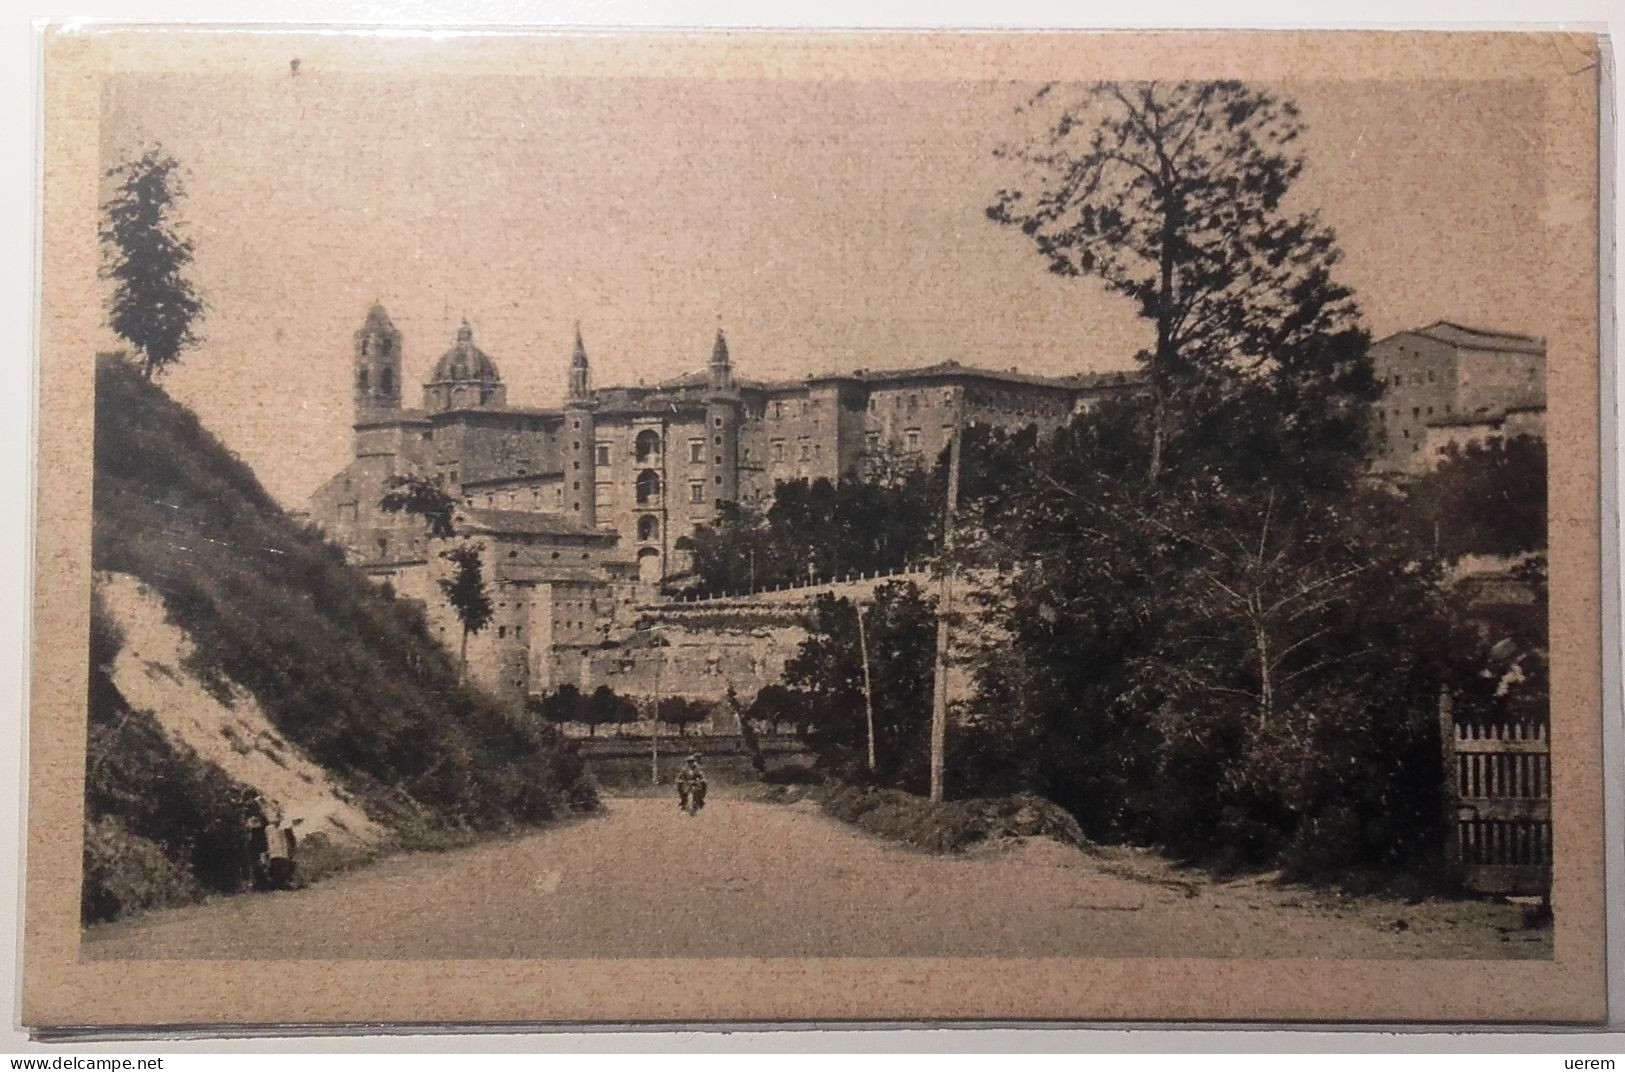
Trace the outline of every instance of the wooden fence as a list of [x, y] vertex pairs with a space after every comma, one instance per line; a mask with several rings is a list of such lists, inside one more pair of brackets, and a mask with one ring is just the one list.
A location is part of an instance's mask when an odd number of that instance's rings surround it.
[[1545, 896], [1551, 890], [1552, 836], [1550, 738], [1547, 725], [1539, 722], [1501, 722], [1457, 721], [1448, 694], [1440, 699], [1440, 725], [1445, 766], [1447, 821], [1452, 825], [1447, 842], [1447, 861], [1467, 888], [1483, 893]]

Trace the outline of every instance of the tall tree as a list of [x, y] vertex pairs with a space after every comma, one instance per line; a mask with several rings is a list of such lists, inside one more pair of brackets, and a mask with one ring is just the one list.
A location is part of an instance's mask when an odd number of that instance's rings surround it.
[[476, 544], [465, 544], [441, 552], [441, 557], [453, 563], [452, 577], [440, 579], [438, 583], [448, 602], [456, 613], [462, 628], [459, 661], [462, 670], [466, 675], [467, 663], [467, 646], [470, 635], [480, 632], [490, 623], [494, 614], [494, 608], [484, 582], [480, 546]]
[[[878, 586], [864, 618], [871, 670], [877, 760], [875, 774], [884, 781], [918, 791], [926, 787], [935, 627], [935, 603], [913, 582], [893, 582]], [[802, 697], [807, 720], [812, 745], [834, 761], [864, 768], [867, 730], [864, 702], [864, 664], [856, 608], [850, 601], [826, 593], [818, 597], [809, 613], [808, 636], [785, 668], [784, 681]], [[792, 709], [803, 704], [785, 703], [786, 697], [773, 697], [771, 701]]]
[[1288, 393], [1301, 412], [1314, 402], [1315, 425], [1292, 438], [1310, 452], [1323, 440], [1362, 439], [1367, 407], [1347, 403], [1377, 396], [1364, 353], [1366, 340], [1351, 293], [1331, 278], [1339, 254], [1332, 232], [1312, 213], [1291, 210], [1285, 198], [1305, 166], [1296, 144], [1304, 126], [1294, 103], [1236, 81], [1163, 83], [1095, 83], [1078, 89], [1049, 85], [1034, 94], [1020, 111], [1038, 120], [1032, 138], [996, 150], [1023, 172], [1018, 184], [1000, 191], [987, 214], [1026, 233], [1058, 275], [1097, 277], [1109, 290], [1128, 297], [1153, 330], [1154, 344], [1137, 355], [1147, 371], [1151, 401], [1147, 477], [1155, 485], [1175, 444], [1212, 445], [1211, 432], [1237, 426], [1232, 418], [1212, 419], [1227, 398], [1265, 388]]
[[193, 260], [193, 243], [181, 234], [174, 210], [184, 194], [177, 160], [155, 145], [137, 159], [110, 168], [104, 176], [115, 183], [112, 193], [103, 204], [99, 236], [103, 247], [102, 277], [115, 281], [109, 304], [110, 327], [140, 352], [142, 373], [150, 379], [178, 360], [183, 351], [200, 341], [195, 329], [207, 306], [185, 274]]

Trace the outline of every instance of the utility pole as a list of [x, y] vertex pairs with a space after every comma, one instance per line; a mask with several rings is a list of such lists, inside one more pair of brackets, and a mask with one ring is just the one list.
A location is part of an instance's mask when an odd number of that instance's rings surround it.
[[930, 742], [930, 801], [941, 802], [944, 798], [944, 776], [947, 715], [948, 659], [953, 591], [953, 537], [959, 485], [961, 442], [961, 421], [960, 408], [956, 399], [953, 425], [949, 447], [949, 466], [945, 500], [942, 548], [943, 568], [938, 609], [932, 720]]
[[659, 786], [659, 776], [658, 747], [660, 716], [659, 711], [661, 699], [661, 676], [665, 659], [663, 647], [659, 634], [655, 634], [656, 646], [658, 653], [655, 670], [655, 678], [651, 736], [651, 785]]
[[871, 675], [864, 620], [864, 609], [860, 598], [855, 603], [863, 674], [867, 732], [867, 757], [868, 769], [872, 774], [876, 769], [876, 742]]

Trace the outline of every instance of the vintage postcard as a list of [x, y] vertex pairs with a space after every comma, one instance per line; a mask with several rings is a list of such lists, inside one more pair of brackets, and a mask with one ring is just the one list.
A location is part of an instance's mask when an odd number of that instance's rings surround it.
[[46, 30], [39, 450], [23, 1013], [28, 1026], [978, 1020], [1594, 1021], [1604, 1013], [1599, 619], [1598, 39], [1551, 33], [561, 33], [409, 34], [94, 26]]

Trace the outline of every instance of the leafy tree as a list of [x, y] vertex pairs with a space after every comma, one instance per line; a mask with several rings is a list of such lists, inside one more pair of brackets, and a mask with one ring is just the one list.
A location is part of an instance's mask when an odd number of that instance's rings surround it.
[[[995, 153], [1023, 171], [1017, 185], [1001, 190], [987, 212], [993, 220], [1021, 228], [1058, 275], [1096, 277], [1111, 291], [1129, 298], [1152, 329], [1155, 342], [1139, 354], [1151, 394], [1145, 475], [1154, 485], [1170, 463], [1246, 461], [1230, 449], [1231, 432], [1247, 432], [1251, 447], [1303, 464], [1344, 462], [1363, 445], [1369, 402], [1379, 393], [1365, 357], [1366, 338], [1350, 291], [1331, 278], [1340, 255], [1332, 232], [1312, 213], [1292, 212], [1285, 200], [1305, 164], [1296, 144], [1304, 126], [1293, 102], [1238, 82], [1094, 83], [1078, 90], [1049, 84], [1020, 110], [1037, 118], [1038, 133]], [[1306, 480], [1350, 479], [1353, 467], [1333, 464], [1324, 472], [1303, 472]]]
[[391, 478], [386, 485], [388, 489], [378, 504], [387, 513], [401, 513], [422, 518], [428, 524], [431, 535], [438, 538], [452, 538], [455, 534], [453, 518], [457, 503], [440, 485], [420, 475], [398, 475]]
[[706, 592], [735, 591], [900, 567], [919, 561], [934, 550], [940, 530], [940, 511], [945, 478], [941, 464], [935, 470], [917, 465], [888, 474], [882, 482], [850, 474], [837, 481], [800, 479], [778, 482], [769, 504], [721, 504], [717, 523], [700, 529], [683, 547], [693, 552], [695, 569]]
[[759, 690], [748, 709], [748, 718], [757, 722], [770, 724], [773, 734], [779, 733], [781, 725], [787, 724], [799, 729], [807, 723], [807, 707], [805, 694], [777, 683], [771, 683]]
[[140, 352], [142, 373], [150, 379], [178, 360], [183, 351], [200, 341], [195, 329], [207, 306], [185, 274], [193, 260], [193, 243], [182, 235], [173, 212], [184, 195], [179, 162], [155, 145], [136, 159], [108, 169], [104, 177], [114, 182], [113, 193], [103, 202], [99, 234], [103, 250], [102, 277], [115, 281], [109, 305], [110, 328]]
[[459, 661], [462, 670], [466, 675], [467, 661], [467, 644], [470, 636], [483, 630], [493, 618], [494, 608], [485, 585], [481, 560], [481, 545], [465, 544], [441, 552], [439, 556], [453, 564], [454, 570], [451, 578], [440, 578], [438, 583], [448, 602], [456, 613], [462, 628]]
[[[873, 603], [865, 609], [876, 736], [876, 777], [887, 783], [916, 790], [924, 786], [927, 770], [936, 620], [934, 603], [913, 582], [891, 582], [877, 587]], [[776, 695], [771, 702], [804, 709], [810, 743], [830, 762], [858, 767], [858, 757], [866, 750], [867, 730], [863, 698], [863, 671], [855, 604], [826, 593], [817, 598], [809, 615], [808, 635], [785, 669], [785, 684], [801, 696], [798, 703]]]
[[658, 706], [657, 716], [660, 721], [677, 726], [679, 735], [684, 735], [687, 725], [707, 721], [712, 715], [712, 705], [706, 701], [686, 699], [682, 697], [669, 696], [661, 699]]
[[565, 683], [538, 701], [534, 700], [527, 701], [527, 707], [539, 714], [550, 723], [561, 725], [567, 723], [588, 721], [584, 716], [585, 702], [575, 684]]
[[1545, 441], [1528, 435], [1470, 443], [1464, 449], [1451, 445], [1435, 469], [1415, 480], [1411, 496], [1435, 526], [1440, 552], [1453, 560], [1465, 554], [1514, 555], [1544, 550], [1547, 545], [1547, 454]]
[[601, 684], [593, 692], [585, 705], [585, 720], [589, 726], [589, 734], [595, 734], [597, 727], [603, 725], [620, 725], [637, 720], [636, 706], [627, 698], [618, 695], [610, 686]]

